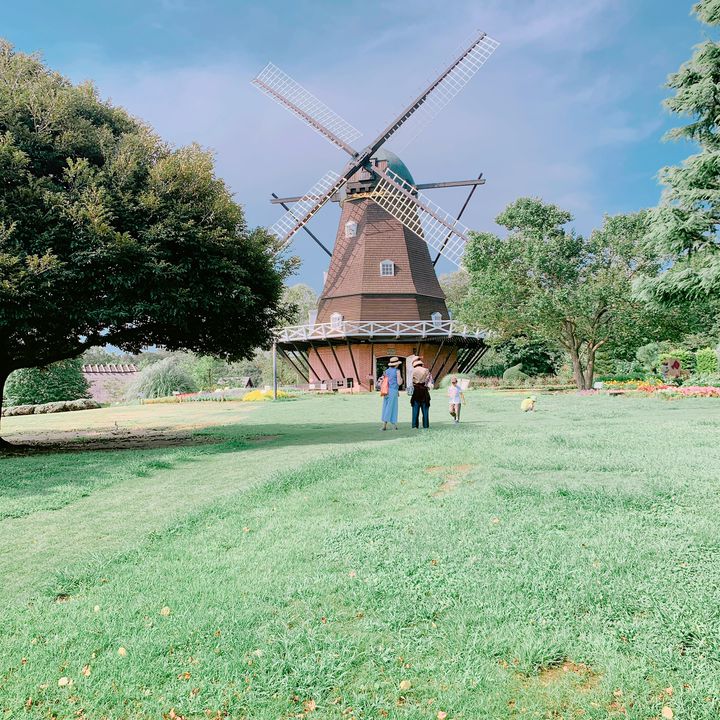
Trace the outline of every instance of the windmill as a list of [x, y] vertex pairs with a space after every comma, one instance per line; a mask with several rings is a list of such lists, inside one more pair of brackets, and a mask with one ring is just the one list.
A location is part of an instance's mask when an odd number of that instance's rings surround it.
[[[445, 187], [472, 186], [461, 214], [482, 179], [417, 184], [403, 162], [385, 144], [411, 119], [429, 121], [442, 110], [484, 64], [499, 44], [482, 32], [362, 151], [352, 145], [362, 134], [274, 64], [270, 63], [252, 80], [253, 84], [350, 156], [341, 172], [329, 171], [303, 196], [280, 198], [274, 194], [271, 201], [287, 210], [271, 229], [284, 249], [302, 228], [332, 257], [316, 313], [306, 324], [282, 329], [276, 341], [279, 354], [310, 383], [371, 388], [373, 379], [383, 370], [382, 361], [393, 354], [410, 361], [421, 355], [438, 382], [447, 372], [470, 370], [486, 350], [482, 333], [458, 326], [450, 317], [434, 268], [441, 256], [459, 267], [468, 237], [468, 228], [425, 195], [422, 190]], [[330, 199], [340, 203], [342, 211], [333, 252], [327, 249], [306, 225]]]

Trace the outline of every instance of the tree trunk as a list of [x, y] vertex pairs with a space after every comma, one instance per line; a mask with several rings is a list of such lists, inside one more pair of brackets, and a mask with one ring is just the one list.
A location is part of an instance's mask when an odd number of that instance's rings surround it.
[[579, 390], [583, 390], [587, 389], [586, 379], [586, 375], [583, 370], [578, 348], [574, 347], [567, 348], [573, 364], [573, 375], [577, 386]]
[[591, 346], [588, 351], [588, 359], [585, 368], [584, 376], [585, 384], [585, 389], [590, 389], [593, 387], [594, 373], [594, 366], [596, 350]]
[[[1, 429], [2, 418], [3, 400], [3, 396], [5, 384], [10, 372], [4, 370], [0, 370], [0, 427]], [[3, 449], [13, 447], [12, 445], [5, 440], [0, 436], [0, 451]]]

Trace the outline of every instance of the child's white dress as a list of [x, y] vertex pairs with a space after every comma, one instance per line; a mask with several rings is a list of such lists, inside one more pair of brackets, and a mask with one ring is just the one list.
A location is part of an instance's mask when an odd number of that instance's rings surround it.
[[461, 405], [461, 397], [462, 391], [458, 384], [455, 386], [451, 385], [448, 390], [449, 402], [450, 405]]

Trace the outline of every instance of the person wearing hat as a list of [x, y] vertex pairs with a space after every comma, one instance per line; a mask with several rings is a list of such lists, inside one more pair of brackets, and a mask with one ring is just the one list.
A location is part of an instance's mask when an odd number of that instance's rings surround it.
[[430, 396], [429, 387], [432, 381], [429, 370], [425, 367], [421, 358], [416, 358], [413, 362], [412, 380], [413, 384], [413, 392], [411, 397], [412, 417], [412, 428], [419, 429], [419, 416], [422, 411], [422, 422], [423, 428], [429, 428], [429, 416]]
[[388, 362], [388, 367], [384, 372], [378, 382], [383, 400], [381, 419], [383, 423], [382, 431], [386, 431], [388, 423], [392, 423], [397, 431], [398, 413], [398, 399], [399, 389], [403, 382], [401, 371], [398, 369], [403, 362], [397, 357], [393, 355]]

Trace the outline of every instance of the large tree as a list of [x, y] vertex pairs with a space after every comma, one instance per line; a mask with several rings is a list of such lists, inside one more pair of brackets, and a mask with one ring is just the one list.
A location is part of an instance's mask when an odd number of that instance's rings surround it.
[[[720, 44], [711, 38], [696, 47], [691, 59], [668, 78], [668, 85], [675, 93], [664, 103], [673, 112], [690, 118], [689, 124], [670, 131], [669, 138], [690, 140], [699, 146], [699, 152], [691, 156], [680, 166], [664, 168], [659, 174], [665, 188], [660, 205], [650, 212], [647, 240], [650, 247], [663, 262], [662, 271], [642, 278], [636, 283], [640, 296], [667, 305], [702, 298], [720, 298], [720, 240], [717, 233], [720, 220], [720, 82]], [[712, 26], [720, 25], [720, 3], [716, 0], [704, 0], [693, 7], [701, 21]]]
[[310, 312], [316, 310], [318, 305], [318, 296], [315, 290], [303, 282], [286, 287], [283, 294], [283, 300], [289, 315], [288, 323], [292, 325], [303, 325], [308, 324]]
[[540, 339], [567, 352], [572, 362], [575, 381], [581, 390], [592, 386], [596, 354], [600, 348], [620, 344], [636, 343], [634, 347], [654, 338], [655, 332], [662, 332], [656, 318], [649, 315], [644, 307], [632, 297], [631, 280], [640, 269], [653, 267], [653, 260], [643, 246], [645, 214], [607, 216], [603, 227], [585, 238], [566, 228], [572, 219], [570, 213], [537, 199], [523, 198], [511, 204], [496, 220], [510, 232], [503, 238], [491, 233], [474, 233], [465, 256], [465, 264], [470, 274], [471, 286], [464, 312], [464, 318], [493, 330], [499, 340], [521, 334]]
[[132, 353], [155, 343], [170, 350], [183, 349], [233, 360], [251, 357], [256, 347], [268, 347], [273, 329], [286, 318], [281, 294], [290, 263], [276, 259], [274, 239], [261, 229], [249, 230], [240, 206], [234, 202], [224, 183], [215, 176], [212, 156], [196, 146], [174, 149], [161, 141], [147, 126], [101, 99], [91, 85], [76, 86], [44, 66], [37, 57], [15, 52], [10, 44], [0, 40], [0, 394], [8, 374], [18, 368], [36, 367], [80, 355], [86, 348], [109, 343]]

